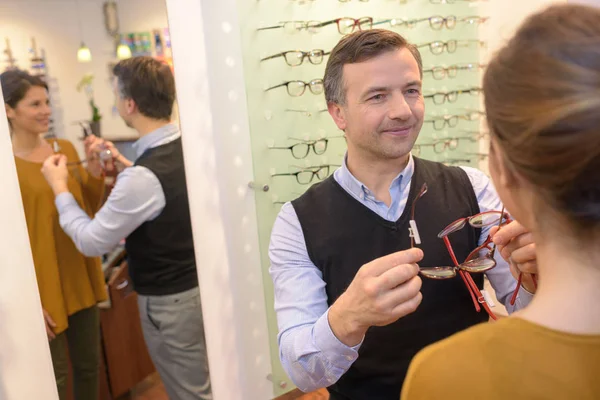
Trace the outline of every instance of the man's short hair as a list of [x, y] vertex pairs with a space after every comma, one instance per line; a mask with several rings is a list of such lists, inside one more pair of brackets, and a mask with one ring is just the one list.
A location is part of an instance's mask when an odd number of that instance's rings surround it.
[[119, 95], [123, 98], [130, 98], [135, 102], [141, 114], [149, 118], [160, 120], [170, 120], [175, 99], [175, 81], [171, 70], [168, 65], [150, 57], [133, 57], [121, 61], [113, 68], [113, 72], [118, 82]]
[[360, 31], [346, 36], [337, 44], [330, 54], [325, 71], [324, 80], [324, 90], [327, 103], [345, 104], [346, 98], [346, 91], [344, 86], [343, 73], [343, 69], [344, 65], [367, 61], [387, 52], [405, 48], [409, 50], [417, 62], [421, 78], [423, 73], [422, 60], [420, 53], [416, 46], [412, 45], [402, 36], [392, 31], [379, 29]]

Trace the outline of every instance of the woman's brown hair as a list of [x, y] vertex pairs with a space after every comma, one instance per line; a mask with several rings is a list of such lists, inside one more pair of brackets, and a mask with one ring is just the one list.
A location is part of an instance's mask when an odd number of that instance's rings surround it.
[[551, 7], [528, 18], [507, 45], [498, 52], [490, 63], [484, 77], [483, 85], [488, 123], [492, 136], [504, 152], [507, 165], [534, 186], [540, 198], [566, 219], [576, 236], [587, 235], [600, 228], [600, 9], [578, 5], [560, 5]]
[[3, 93], [4, 102], [12, 108], [15, 108], [19, 102], [23, 99], [31, 87], [36, 86], [41, 87], [48, 90], [48, 87], [42, 79], [36, 76], [31, 75], [25, 71], [21, 70], [10, 70], [0, 74], [0, 86]]

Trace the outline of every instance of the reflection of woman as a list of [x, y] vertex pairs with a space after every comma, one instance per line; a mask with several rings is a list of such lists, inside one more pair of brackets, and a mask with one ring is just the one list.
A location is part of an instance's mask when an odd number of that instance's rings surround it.
[[[78, 252], [71, 240], [60, 228], [53, 193], [40, 171], [44, 160], [56, 151], [64, 153], [72, 163], [78, 161], [78, 156], [72, 144], [65, 140], [44, 140], [40, 135], [48, 131], [50, 114], [47, 89], [43, 81], [22, 71], [7, 71], [0, 76], [6, 111], [11, 131], [11, 137], [32, 252], [56, 378], [61, 400], [66, 398], [67, 380], [67, 345], [73, 369], [75, 399], [96, 399], [98, 394], [99, 344], [99, 314], [96, 304], [106, 299], [106, 295], [100, 260], [96, 258], [87, 258]], [[104, 187], [103, 181], [99, 179], [101, 168], [97, 162], [90, 161], [87, 170], [79, 164], [72, 165], [69, 181], [69, 188], [81, 206], [91, 215], [100, 206]]]
[[[563, 5], [550, 8], [529, 18], [490, 64], [483, 80], [488, 123], [491, 133], [490, 170], [501, 199], [517, 220], [531, 231], [535, 242], [539, 275], [539, 287], [533, 300], [527, 308], [500, 322], [477, 326], [423, 350], [412, 362], [402, 395], [402, 399], [600, 399], [600, 248], [600, 9], [573, 5]], [[493, 239], [498, 242], [502, 236], [502, 227]]]

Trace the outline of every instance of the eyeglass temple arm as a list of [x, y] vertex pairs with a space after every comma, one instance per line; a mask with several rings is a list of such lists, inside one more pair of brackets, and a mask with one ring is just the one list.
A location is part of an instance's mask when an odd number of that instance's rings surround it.
[[263, 58], [260, 60], [261, 62], [264, 61], [276, 58], [281, 57], [285, 55], [285, 52], [281, 52], [281, 53], [276, 54]]
[[276, 25], [265, 27], [257, 28], [257, 31], [266, 30], [276, 29], [281, 28], [285, 25], [282, 23], [283, 24]]
[[372, 23], [373, 26], [378, 25], [384, 24], [392, 21], [392, 19], [384, 19], [386, 20], [382, 20], [375, 22]]
[[470, 285], [465, 276], [464, 272], [458, 268], [459, 264], [452, 247], [449, 240], [447, 236], [444, 236], [443, 239], [445, 245], [459, 274], [470, 293], [472, 300], [477, 312], [480, 312], [480, 307]]
[[[503, 206], [501, 210], [501, 214], [499, 222], [497, 226], [499, 230], [505, 217], [505, 207]], [[494, 245], [490, 253], [490, 256], [493, 258], [495, 255], [496, 248], [496, 244], [494, 242]], [[507, 217], [505, 222], [509, 222], [510, 217]]]
[[268, 91], [281, 87], [286, 86], [291, 82], [287, 82], [274, 86], [270, 87], [264, 90], [266, 91], [264, 92]]
[[313, 27], [317, 28], [320, 28], [325, 26], [330, 25], [334, 23], [336, 23], [341, 19], [332, 19], [334, 20], [325, 21], [320, 23]]
[[471, 288], [472, 292], [476, 294], [478, 301], [484, 308], [487, 313], [493, 320], [497, 320], [496, 316], [491, 310], [485, 299], [485, 298], [468, 272], [464, 272], [464, 274]]
[[298, 172], [294, 173], [278, 173], [270, 175], [273, 177], [276, 176], [294, 176], [298, 174]]

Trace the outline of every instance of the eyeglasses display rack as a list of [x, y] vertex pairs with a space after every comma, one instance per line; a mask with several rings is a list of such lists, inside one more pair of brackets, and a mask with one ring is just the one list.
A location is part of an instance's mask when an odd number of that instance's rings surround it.
[[361, 29], [387, 29], [397, 32], [419, 47], [423, 60], [423, 91], [426, 109], [425, 120], [413, 154], [420, 157], [453, 165], [477, 166], [483, 156], [478, 145], [486, 133], [479, 131], [482, 117], [480, 80], [483, 67], [480, 63], [480, 52], [485, 51], [485, 43], [479, 41], [478, 27], [488, 19], [478, 14], [477, 2], [462, 0], [347, 0], [238, 0], [239, 14], [244, 16], [240, 27], [253, 159], [254, 177], [261, 257], [270, 338], [272, 374], [275, 393], [280, 395], [294, 387], [280, 365], [277, 344], [277, 322], [273, 307], [273, 289], [268, 270], [270, 264], [268, 251], [271, 229], [282, 204], [300, 196], [306, 189], [330, 175], [342, 164], [346, 148], [345, 139], [327, 112], [322, 80], [326, 63], [330, 52], [343, 35]]

